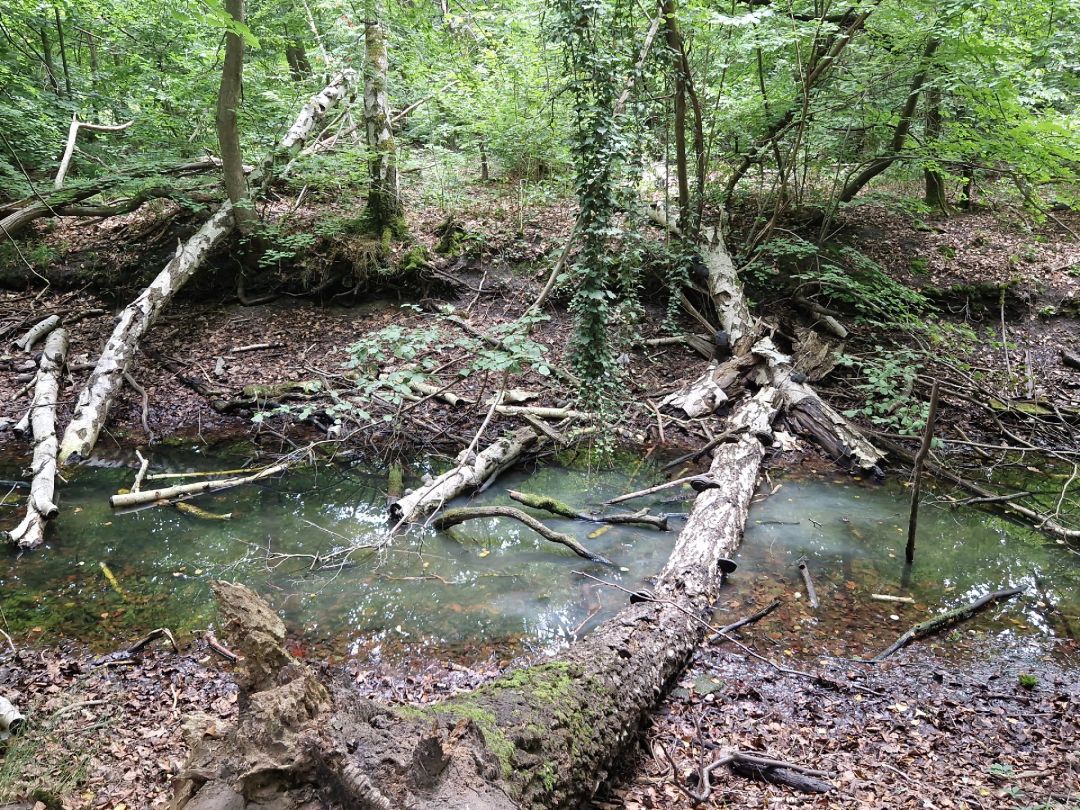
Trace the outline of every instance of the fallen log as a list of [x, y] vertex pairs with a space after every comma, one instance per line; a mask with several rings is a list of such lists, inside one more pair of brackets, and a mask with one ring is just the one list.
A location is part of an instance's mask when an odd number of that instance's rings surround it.
[[9, 533], [9, 538], [22, 548], [35, 548], [44, 542], [46, 522], [54, 518], [60, 512], [55, 501], [55, 484], [57, 461], [57, 441], [55, 425], [60, 378], [68, 348], [68, 338], [66, 329], [58, 328], [49, 334], [40, 361], [30, 411], [29, 421], [34, 443], [32, 463], [32, 483], [26, 506], [27, 514], [23, 521]]
[[[256, 482], [284, 471], [290, 466], [290, 461], [283, 461], [260, 470], [250, 475], [231, 478], [176, 485], [158, 489], [134, 491], [112, 495], [109, 500], [110, 506], [115, 509], [128, 508], [163, 503], [170, 503], [178, 499], [216, 492]], [[213, 516], [217, 519], [227, 519], [220, 516]]]
[[700, 787], [697, 792], [686, 791], [697, 802], [708, 801], [712, 793], [711, 774], [720, 768], [726, 766], [739, 775], [783, 785], [808, 793], [826, 793], [832, 790], [834, 786], [820, 778], [827, 776], [826, 772], [791, 763], [766, 757], [753, 752], [734, 751], [722, 754], [707, 765], [700, 767], [696, 775]]
[[459, 456], [455, 467], [399, 499], [389, 507], [391, 516], [402, 522], [409, 523], [420, 521], [457, 496], [482, 485], [495, 474], [518, 462], [527, 451], [535, 447], [539, 440], [538, 433], [532, 427], [524, 427], [503, 436], [478, 453]]
[[[116, 395], [122, 387], [124, 375], [139, 346], [140, 341], [175, 294], [194, 274], [218, 244], [230, 234], [235, 223], [231, 204], [225, 203], [178, 251], [150, 285], [120, 315], [116, 326], [77, 401], [74, 415], [65, 432], [60, 446], [59, 463], [66, 464], [89, 457]], [[257, 189], [265, 186], [276, 163], [298, 151], [315, 126], [338, 101], [345, 97], [351, 82], [351, 74], [339, 74], [324, 90], [307, 103], [279, 145], [252, 175], [252, 187]]]
[[[245, 711], [234, 733], [223, 739], [204, 738], [179, 778], [173, 810], [211, 810], [217, 797], [232, 795], [277, 795], [282, 807], [298, 807], [302, 796], [324, 796], [353, 807], [372, 806], [370, 796], [377, 795], [390, 806], [430, 810], [460, 805], [463, 795], [474, 810], [574, 808], [593, 791], [628, 744], [663, 691], [682, 670], [704, 635], [721, 580], [718, 561], [738, 546], [765, 449], [752, 436], [721, 446], [712, 462], [711, 474], [727, 483], [725, 489], [708, 489], [699, 495], [689, 519], [655, 585], [655, 599], [633, 603], [551, 661], [518, 670], [480, 688], [429, 707], [358, 707], [355, 698], [340, 692], [333, 702], [316, 694], [309, 671], [284, 651], [284, 627], [272, 654], [264, 631], [256, 645], [250, 627], [236, 627], [225, 604], [226, 628], [260, 679], [256, 692], [246, 686]], [[273, 768], [260, 767], [268, 752], [273, 745]], [[273, 665], [251, 662], [255, 654]], [[290, 805], [284, 792], [298, 800]]]
[[1080, 354], [1063, 348], [1060, 351], [1061, 360], [1064, 365], [1075, 370], [1080, 370]]
[[914, 626], [901, 635], [893, 644], [870, 660], [876, 663], [884, 660], [913, 641], [922, 639], [967, 620], [989, 607], [1023, 593], [1024, 588], [1010, 588], [988, 594], [969, 604], [953, 609]]
[[782, 603], [778, 598], [765, 607], [750, 615], [722, 627], [709, 638], [709, 643], [717, 643], [728, 640], [726, 636], [736, 630], [761, 620], [780, 607]]
[[609, 566], [614, 565], [610, 560], [585, 548], [574, 538], [569, 535], [553, 530], [521, 510], [512, 507], [498, 506], [457, 507], [442, 512], [433, 524], [434, 528], [442, 530], [470, 520], [497, 517], [511, 518], [520, 522], [549, 541], [564, 545], [580, 557]]
[[29, 352], [35, 343], [44, 337], [55, 328], [60, 325], [60, 317], [54, 314], [47, 317], [34, 325], [21, 337], [14, 342], [15, 346], [25, 352]]
[[566, 518], [617, 525], [633, 524], [650, 526], [666, 532], [669, 528], [667, 518], [648, 514], [647, 509], [632, 513], [623, 513], [608, 515], [592, 515], [580, 512], [568, 504], [550, 497], [508, 490], [507, 494], [512, 499], [528, 506]]

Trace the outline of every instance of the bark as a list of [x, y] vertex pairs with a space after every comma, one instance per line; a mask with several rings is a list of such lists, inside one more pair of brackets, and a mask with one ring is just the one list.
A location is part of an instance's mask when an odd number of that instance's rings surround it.
[[299, 82], [306, 80], [313, 72], [303, 42], [297, 37], [292, 37], [285, 49], [285, 54], [291, 77], [294, 81]]
[[59, 84], [57, 80], [51, 44], [46, 25], [44, 22], [40, 24], [38, 31], [42, 52], [42, 62], [46, 71], [46, 77], [51, 88], [57, 96], [61, 95]]
[[537, 433], [532, 427], [524, 427], [502, 437], [478, 453], [459, 457], [454, 468], [406, 495], [390, 506], [390, 514], [397, 520], [408, 523], [418, 522], [454, 498], [485, 483], [489, 478], [521, 460], [525, 452], [533, 448], [540, 441]]
[[401, 231], [403, 211], [399, 194], [395, 143], [391, 123], [391, 113], [387, 85], [388, 63], [384, 33], [379, 18], [380, 8], [373, 2], [369, 12], [370, 18], [365, 23], [365, 39], [366, 57], [364, 99], [364, 116], [367, 146], [371, 154], [369, 161], [370, 184], [367, 205], [367, 217], [372, 231], [381, 236], [388, 228], [392, 234]]
[[68, 337], [65, 329], [59, 328], [49, 333], [40, 362], [30, 409], [30, 422], [34, 445], [32, 464], [33, 477], [27, 504], [27, 514], [23, 521], [9, 533], [10, 539], [22, 548], [34, 548], [44, 543], [46, 522], [56, 516], [59, 511], [55, 501], [55, 482], [57, 463], [56, 411], [60, 378], [68, 348]]
[[65, 38], [59, 8], [55, 6], [53, 7], [55, 24], [57, 33], [65, 84], [66, 98], [71, 99], [73, 95], [71, 79], [67, 55]]
[[684, 61], [682, 53], [682, 39], [677, 27], [675, 5], [674, 0], [662, 0], [661, 11], [664, 21], [666, 42], [673, 62], [674, 86], [674, 116], [673, 120], [680, 229], [687, 231], [691, 226], [691, 210], [686, 140], [687, 76], [684, 70]]
[[940, 44], [940, 40], [932, 37], [928, 40], [921, 57], [921, 67], [913, 78], [904, 104], [895, 127], [888, 151], [883, 155], [873, 159], [862, 171], [846, 183], [839, 196], [839, 202], [850, 202], [869, 182], [887, 169], [898, 160], [908, 136], [923, 84], [924, 84], [934, 54]]
[[54, 314], [45, 318], [31, 327], [24, 335], [14, 342], [15, 346], [25, 352], [29, 352], [34, 345], [42, 338], [48, 334], [60, 324], [60, 317]]
[[[150, 285], [120, 314], [117, 324], [78, 399], [73, 417], [66, 430], [61, 444], [59, 462], [65, 464], [89, 457], [107, 417], [112, 401], [123, 385], [123, 378], [143, 336], [172, 297], [197, 270], [205, 259], [234, 227], [234, 213], [231, 203], [226, 203], [186, 242]], [[252, 174], [252, 183], [261, 189], [270, 181], [273, 167], [298, 153], [316, 125], [336, 103], [347, 96], [351, 82], [351, 74], [342, 73], [306, 104], [280, 144]]]
[[[248, 203], [248, 190], [244, 167], [237, 120], [237, 111], [241, 102], [244, 49], [243, 38], [237, 33], [230, 30], [225, 34], [225, 55], [219, 87], [216, 112], [216, 125], [222, 164], [224, 184], [228, 198], [232, 204], [233, 214], [237, 229], [241, 235], [246, 235], [254, 218]], [[225, 10], [235, 22], [242, 24], [244, 20], [244, 0], [225, 0]]]

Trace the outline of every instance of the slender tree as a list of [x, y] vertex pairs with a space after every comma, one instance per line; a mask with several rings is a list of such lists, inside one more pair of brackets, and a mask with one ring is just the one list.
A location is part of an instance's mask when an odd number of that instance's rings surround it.
[[367, 145], [370, 153], [369, 163], [370, 183], [367, 204], [367, 219], [372, 230], [380, 236], [387, 232], [398, 233], [403, 229], [403, 210], [399, 196], [396, 147], [391, 124], [391, 113], [388, 92], [388, 59], [385, 41], [385, 33], [381, 23], [382, 13], [379, 0], [369, 0], [365, 25], [365, 45], [366, 53], [364, 103], [364, 119]]
[[[244, 41], [239, 31], [232, 27], [225, 34], [225, 56], [217, 101], [216, 124], [226, 192], [235, 209], [234, 215], [238, 231], [244, 236], [249, 231], [255, 215], [247, 202], [248, 190], [244, 170], [237, 115], [237, 111], [242, 98], [243, 75]], [[235, 23], [244, 24], [244, 0], [225, 0], [225, 9]]]

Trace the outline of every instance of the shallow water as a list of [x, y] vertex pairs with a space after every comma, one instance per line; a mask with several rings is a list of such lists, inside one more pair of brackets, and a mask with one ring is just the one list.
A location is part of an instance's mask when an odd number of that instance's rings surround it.
[[[19, 642], [66, 637], [103, 649], [118, 649], [158, 625], [183, 633], [204, 629], [215, 621], [208, 585], [216, 577], [242, 581], [259, 589], [282, 613], [302, 652], [396, 657], [432, 653], [465, 660], [559, 647], [624, 606], [626, 595], [574, 573], [584, 571], [636, 590], [663, 566], [676, 534], [539, 517], [617, 563], [619, 571], [585, 561], [507, 519], [473, 521], [450, 530], [397, 537], [383, 550], [360, 549], [344, 558], [340, 549], [385, 541], [385, 475], [359, 469], [296, 470], [280, 479], [195, 500], [208, 511], [233, 514], [229, 521], [205, 520], [162, 507], [118, 515], [108, 508], [107, 496], [130, 484], [134, 470], [126, 464], [83, 467], [63, 490], [63, 509], [45, 549], [19, 556], [10, 552], [0, 563], [2, 626]], [[953, 606], [1008, 585], [1027, 585], [1033, 594], [979, 620], [980, 626], [1015, 637], [1059, 637], [1080, 626], [1080, 558], [1027, 530], [978, 511], [923, 507], [915, 566], [907, 583], [901, 581], [908, 494], [901, 485], [872, 486], [837, 477], [782, 478], [780, 489], [756, 504], [717, 619], [727, 622], [779, 596], [788, 603], [772, 624], [803, 629], [817, 653], [822, 646], [839, 655], [867, 652], [940, 606]], [[597, 470], [565, 465], [509, 474], [471, 503], [509, 503], [506, 488], [553, 495], [587, 511], [613, 495], [662, 480], [656, 466], [641, 463], [636, 470]], [[153, 452], [152, 472], [233, 468], [245, 458], [191, 449]], [[670, 490], [632, 503], [661, 513], [688, 510], [690, 492]], [[797, 562], [806, 559], [822, 603], [816, 612], [806, 608]], [[916, 606], [874, 602], [870, 592], [913, 596]], [[7, 526], [19, 511], [8, 507], [0, 515]], [[18, 470], [0, 465], [0, 477], [14, 477]]]

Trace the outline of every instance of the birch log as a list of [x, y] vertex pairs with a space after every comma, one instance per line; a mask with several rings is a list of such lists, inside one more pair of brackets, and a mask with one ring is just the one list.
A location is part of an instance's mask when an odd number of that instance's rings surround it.
[[[123, 378], [142, 338], [174, 295], [192, 276], [220, 242], [229, 235], [235, 224], [232, 206], [226, 202], [181, 248], [150, 285], [120, 315], [116, 326], [78, 399], [74, 415], [65, 432], [60, 446], [59, 463], [68, 464], [89, 456], [105, 423], [112, 403], [123, 384]], [[299, 151], [320, 120], [351, 91], [352, 73], [342, 73], [305, 105], [276, 150], [270, 154], [252, 176], [252, 188], [263, 189], [270, 182], [274, 165]]]
[[10, 539], [23, 548], [35, 548], [43, 543], [46, 522], [56, 516], [58, 508], [55, 502], [55, 485], [57, 450], [55, 423], [60, 378], [68, 348], [68, 338], [66, 329], [58, 328], [51, 332], [46, 342], [39, 366], [30, 411], [30, 424], [33, 437], [32, 480], [25, 519], [9, 534]]
[[488, 478], [518, 461], [539, 439], [537, 432], [531, 427], [524, 427], [502, 437], [470, 458], [459, 457], [457, 466], [403, 497], [390, 506], [390, 513], [394, 518], [407, 523], [417, 522], [443, 506], [447, 502], [469, 490], [482, 485]]

